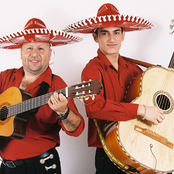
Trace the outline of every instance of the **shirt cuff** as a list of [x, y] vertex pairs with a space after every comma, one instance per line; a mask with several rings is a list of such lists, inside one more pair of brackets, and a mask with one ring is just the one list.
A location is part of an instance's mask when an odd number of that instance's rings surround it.
[[130, 103], [124, 103], [127, 105], [126, 110], [126, 115], [128, 118], [129, 119], [133, 119], [137, 118], [137, 114], [138, 106], [140, 105], [136, 104]]

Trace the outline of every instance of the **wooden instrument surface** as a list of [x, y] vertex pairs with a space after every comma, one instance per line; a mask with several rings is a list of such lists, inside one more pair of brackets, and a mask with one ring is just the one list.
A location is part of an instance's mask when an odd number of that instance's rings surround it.
[[[118, 155], [120, 160], [131, 166], [144, 173], [150, 174], [151, 171], [170, 172], [174, 170], [174, 110], [174, 98], [173, 100], [174, 92], [174, 73], [173, 69], [167, 69], [160, 67], [155, 66], [147, 69], [142, 75], [138, 76], [136, 80], [134, 80], [127, 92], [125, 101], [150, 106], [158, 106], [164, 111], [165, 119], [161, 124], [155, 125], [152, 124], [146, 120], [142, 120], [142, 118], [139, 118], [123, 122], [118, 122], [112, 129], [108, 131], [105, 138], [108, 145], [111, 151], [117, 156]], [[139, 86], [140, 91], [134, 90], [131, 89], [137, 89], [137, 86]], [[112, 140], [108, 137], [112, 136]]]

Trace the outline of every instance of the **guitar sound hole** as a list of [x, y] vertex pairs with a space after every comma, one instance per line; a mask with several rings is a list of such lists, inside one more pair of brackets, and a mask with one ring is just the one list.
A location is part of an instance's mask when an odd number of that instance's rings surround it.
[[155, 106], [157, 106], [164, 111], [164, 114], [168, 114], [171, 113], [174, 107], [174, 101], [172, 97], [167, 91], [160, 90], [156, 92], [153, 97], [153, 102]]
[[8, 111], [7, 107], [5, 106], [1, 108], [0, 111], [0, 120], [3, 121], [7, 119]]
[[158, 107], [162, 109], [163, 110], [168, 110], [170, 107], [170, 102], [169, 98], [165, 95], [161, 94], [163, 95], [158, 95], [157, 99], [157, 103]]

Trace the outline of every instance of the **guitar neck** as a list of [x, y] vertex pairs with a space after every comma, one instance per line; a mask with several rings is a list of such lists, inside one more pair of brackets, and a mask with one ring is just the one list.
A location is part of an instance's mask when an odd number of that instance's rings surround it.
[[[6, 106], [8, 107], [5, 106], [0, 109], [0, 116], [9, 118], [9, 117], [23, 113], [40, 107], [41, 106], [46, 105], [49, 99], [54, 92], [51, 92], [37, 97], [22, 101], [22, 102], [14, 104], [15, 105]], [[97, 94], [99, 94], [102, 88], [102, 87], [101, 83], [97, 80], [91, 80], [87, 82], [84, 82], [68, 87], [55, 91], [55, 92], [60, 93], [62, 93], [65, 97], [80, 98], [80, 99], [84, 97], [92, 97]]]
[[[49, 93], [33, 98], [26, 100], [20, 103], [15, 104], [10, 106], [8, 106], [8, 113], [7, 117], [11, 117], [11, 116], [26, 112], [40, 107], [41, 106], [46, 105], [49, 99], [54, 92], [52, 92], [50, 93]], [[55, 92], [60, 93], [62, 93], [64, 96], [69, 97], [68, 91], [68, 87], [57, 91], [55, 91]]]
[[174, 68], [174, 51], [173, 54], [169, 64], [168, 68]]

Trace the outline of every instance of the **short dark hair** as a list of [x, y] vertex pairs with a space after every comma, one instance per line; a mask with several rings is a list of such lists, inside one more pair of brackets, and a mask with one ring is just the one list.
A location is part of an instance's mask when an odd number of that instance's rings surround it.
[[[98, 36], [98, 27], [95, 31], [94, 29], [94, 33]], [[124, 29], [125, 28], [121, 27], [121, 31], [123, 34]]]

